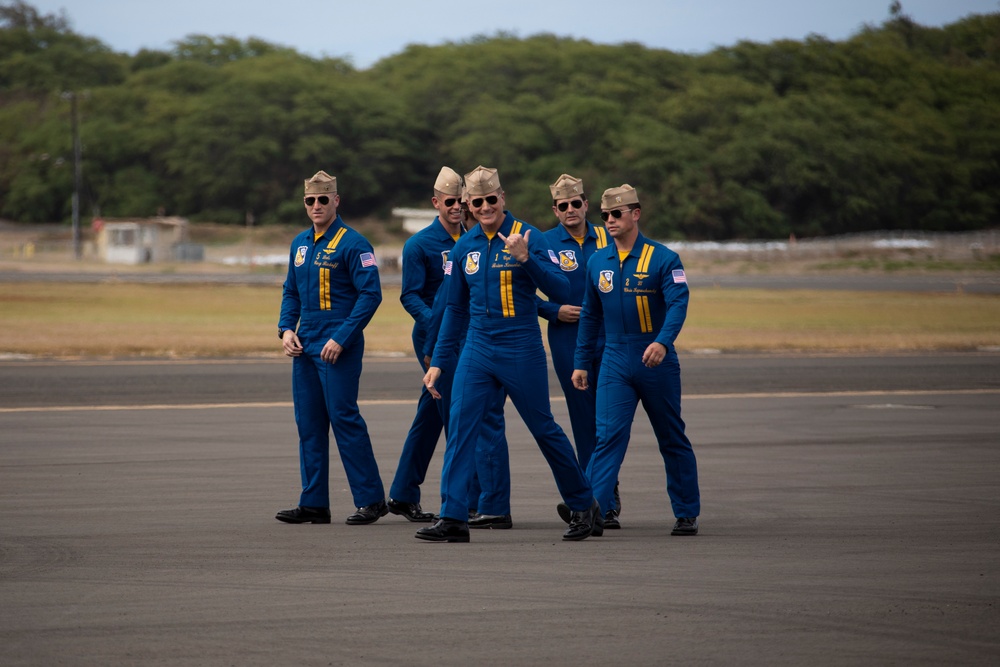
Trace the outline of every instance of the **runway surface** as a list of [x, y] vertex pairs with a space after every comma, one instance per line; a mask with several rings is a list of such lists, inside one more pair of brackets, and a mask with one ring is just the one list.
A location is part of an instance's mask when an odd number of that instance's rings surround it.
[[[541, 455], [509, 404], [514, 529], [473, 532], [470, 545], [429, 544], [412, 538], [416, 525], [391, 515], [370, 526], [347, 526], [342, 521], [354, 508], [336, 455], [331, 467], [333, 525], [291, 526], [273, 520], [274, 511], [296, 504], [299, 478], [288, 363], [285, 359], [109, 362], [0, 361], [0, 665], [390, 665], [935, 664], [994, 665], [1000, 648], [1000, 353], [871, 357], [728, 355], [683, 357], [684, 413], [699, 461], [703, 506], [700, 536], [673, 538], [662, 464], [648, 423], [640, 408], [622, 473], [623, 529], [578, 543], [562, 543], [555, 485]], [[366, 358], [361, 399], [387, 490], [413, 410], [420, 376], [413, 360]], [[424, 507], [435, 511], [441, 452], [437, 453], [424, 486]], [[555, 383], [550, 386], [557, 422], [569, 426]]]

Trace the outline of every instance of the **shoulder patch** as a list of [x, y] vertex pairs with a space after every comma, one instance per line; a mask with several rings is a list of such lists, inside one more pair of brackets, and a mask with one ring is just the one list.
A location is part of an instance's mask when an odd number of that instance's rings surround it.
[[559, 262], [560, 268], [564, 271], [573, 271], [577, 269], [579, 265], [576, 258], [576, 251], [568, 249], [559, 251]]
[[305, 262], [306, 255], [308, 251], [308, 246], [303, 245], [298, 247], [295, 254], [294, 261], [294, 266], [298, 267], [302, 266]]
[[613, 289], [613, 282], [614, 270], [601, 270], [599, 276], [598, 289], [603, 293], [610, 293]]
[[464, 270], [467, 275], [471, 275], [477, 273], [480, 267], [480, 257], [481, 253], [477, 251], [478, 252], [471, 252], [467, 255]]

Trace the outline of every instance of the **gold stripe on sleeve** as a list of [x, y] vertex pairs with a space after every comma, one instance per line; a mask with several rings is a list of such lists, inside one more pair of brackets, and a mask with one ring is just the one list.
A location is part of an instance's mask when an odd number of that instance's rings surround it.
[[595, 231], [597, 236], [597, 248], [599, 249], [607, 247], [607, 242], [606, 229], [602, 227], [595, 227]]

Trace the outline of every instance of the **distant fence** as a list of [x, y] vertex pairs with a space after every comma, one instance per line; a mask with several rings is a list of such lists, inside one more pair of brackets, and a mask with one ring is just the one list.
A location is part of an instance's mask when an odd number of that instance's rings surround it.
[[[710, 242], [704, 241], [664, 241], [666, 245], [680, 254], [686, 260], [729, 261], [733, 260], [770, 261], [818, 260], [840, 258], [914, 258], [957, 261], [980, 261], [1000, 254], [1000, 229], [976, 232], [950, 233], [946, 232], [884, 231], [819, 238], [802, 239]], [[209, 250], [191, 245], [183, 248], [174, 261], [219, 263], [223, 264], [286, 267], [288, 255], [284, 249], [277, 253], [241, 253], [233, 248], [213, 248]], [[26, 241], [10, 239], [7, 243], [0, 233], [0, 259], [31, 259], [41, 256], [64, 255], [71, 258], [73, 250], [72, 240], [51, 240]], [[401, 243], [400, 246], [382, 245], [375, 248], [380, 270], [386, 273], [398, 273], [401, 269]], [[86, 258], [96, 258], [96, 249], [93, 241], [83, 240], [82, 255]]]
[[746, 259], [763, 261], [772, 260], [803, 260], [860, 256], [911, 256], [929, 259], [961, 261], [981, 260], [1000, 253], [1000, 230], [989, 230], [979, 232], [957, 233], [915, 232], [892, 232], [884, 231], [810, 239], [708, 242], [667, 241], [666, 245], [683, 256], [714, 260]]

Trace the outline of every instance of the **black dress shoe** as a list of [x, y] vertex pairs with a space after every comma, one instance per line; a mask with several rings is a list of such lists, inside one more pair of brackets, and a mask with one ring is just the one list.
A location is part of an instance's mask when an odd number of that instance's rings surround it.
[[431, 526], [419, 529], [415, 535], [416, 538], [429, 541], [444, 542], [464, 542], [466, 543], [470, 541], [469, 527], [466, 522], [445, 518], [441, 518]]
[[404, 516], [408, 520], [412, 522], [432, 522], [434, 515], [431, 513], [423, 511], [419, 503], [411, 503], [399, 501], [390, 498], [387, 502], [388, 511], [396, 515]]
[[579, 541], [591, 536], [599, 536], [603, 535], [604, 529], [604, 522], [601, 514], [599, 505], [595, 499], [588, 510], [579, 512], [572, 512], [570, 518], [569, 527], [563, 536], [563, 540], [570, 541]]
[[676, 536], [690, 536], [697, 535], [699, 527], [697, 517], [684, 518], [678, 518], [671, 532], [671, 535]]
[[564, 502], [560, 502], [557, 506], [557, 512], [559, 516], [565, 523], [569, 524], [573, 513], [568, 506]]
[[510, 514], [502, 515], [475, 514], [475, 516], [469, 519], [468, 524], [469, 528], [509, 529], [512, 528], [512, 518]]
[[382, 500], [367, 506], [357, 508], [355, 513], [347, 517], [346, 523], [350, 525], [361, 525], [374, 523], [381, 517], [386, 515], [389, 511], [386, 501]]
[[280, 521], [296, 524], [306, 523], [321, 524], [327, 524], [331, 523], [331, 514], [329, 508], [304, 507], [300, 506], [293, 509], [279, 511], [274, 518]]
[[[619, 528], [621, 527], [617, 520], [617, 511], [610, 509], [606, 516], [610, 516], [613, 512], [615, 515], [615, 525], [607, 525], [607, 521], [606, 517], [603, 521], [595, 521], [594, 536], [602, 536], [604, 527], [613, 528]], [[557, 512], [562, 520], [568, 524], [572, 524], [572, 515], [574, 514], [564, 502], [557, 505]], [[600, 519], [600, 514], [598, 509], [597, 518]]]
[[621, 527], [617, 510], [610, 510], [605, 514], [604, 521], [604, 529], [620, 529]]

